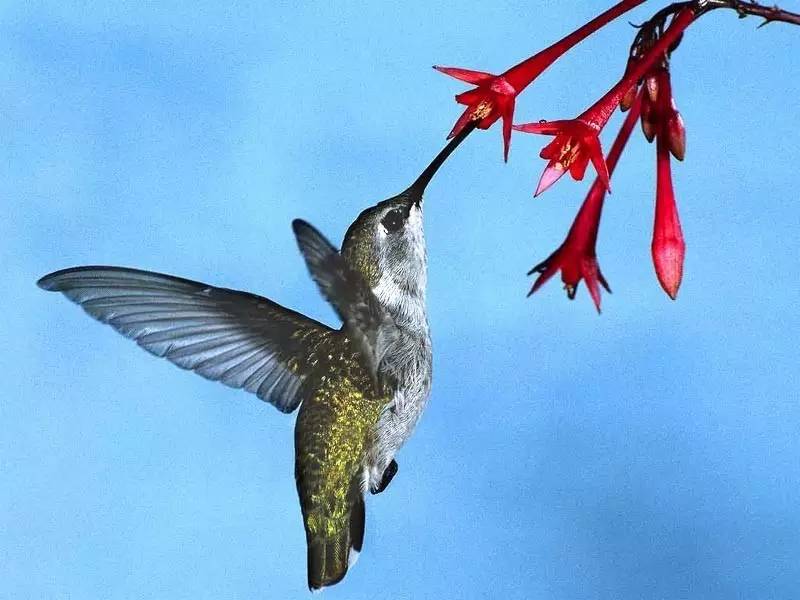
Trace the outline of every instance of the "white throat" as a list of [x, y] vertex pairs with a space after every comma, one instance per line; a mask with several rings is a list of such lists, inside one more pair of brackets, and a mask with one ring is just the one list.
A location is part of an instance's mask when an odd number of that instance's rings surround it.
[[376, 297], [387, 309], [394, 318], [399, 327], [422, 333], [427, 333], [428, 327], [426, 309], [426, 275], [424, 271], [419, 274], [413, 289], [396, 281], [389, 275], [383, 275], [376, 286], [372, 289]]

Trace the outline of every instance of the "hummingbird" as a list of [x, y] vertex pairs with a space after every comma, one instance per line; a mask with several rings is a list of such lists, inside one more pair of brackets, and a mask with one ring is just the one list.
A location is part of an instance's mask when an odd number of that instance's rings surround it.
[[107, 324], [149, 352], [208, 379], [250, 392], [287, 414], [299, 408], [294, 431], [296, 484], [307, 540], [307, 580], [311, 592], [339, 583], [362, 551], [365, 523], [365, 492], [376, 494], [385, 490], [398, 470], [395, 454], [410, 437], [426, 405], [431, 386], [432, 348], [426, 308], [427, 256], [423, 224], [423, 193], [434, 174], [474, 127], [474, 123], [453, 138], [405, 191], [363, 210], [347, 230], [340, 251], [309, 223], [296, 218], [291, 226], [312, 279], [343, 323], [339, 329], [332, 328], [256, 294], [217, 287], [170, 275], [124, 267], [84, 266], [55, 271], [37, 282], [44, 290], [60, 292], [83, 308], [92, 317]]

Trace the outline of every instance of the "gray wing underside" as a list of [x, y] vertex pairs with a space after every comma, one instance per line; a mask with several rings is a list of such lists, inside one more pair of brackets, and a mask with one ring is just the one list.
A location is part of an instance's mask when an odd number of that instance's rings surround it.
[[286, 413], [293, 411], [302, 400], [306, 361], [302, 360], [321, 339], [333, 333], [327, 326], [254, 294], [210, 286], [205, 284], [164, 274], [118, 267], [90, 266], [62, 270], [43, 277], [37, 284], [45, 290], [61, 292], [96, 319], [111, 326], [149, 352], [209, 379], [251, 392]]
[[391, 315], [379, 301], [361, 275], [350, 267], [340, 253], [321, 233], [308, 223], [297, 218], [292, 224], [300, 250], [305, 260], [312, 277], [325, 297], [333, 307], [358, 346], [375, 382], [379, 384], [378, 367], [387, 349], [397, 334], [397, 327]]

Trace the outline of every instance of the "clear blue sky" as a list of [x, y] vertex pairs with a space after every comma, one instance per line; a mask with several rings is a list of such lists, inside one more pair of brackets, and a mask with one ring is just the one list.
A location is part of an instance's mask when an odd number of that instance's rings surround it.
[[[259, 293], [333, 324], [335, 320], [308, 277], [291, 235], [290, 219], [303, 216], [337, 241], [361, 208], [402, 190], [437, 151], [459, 111], [451, 98], [464, 87], [430, 69], [436, 63], [499, 71], [541, 48], [611, 4], [599, 1], [478, 3], [321, 3], [303, 8], [276, 2], [205, 4], [6, 2], [0, 9], [0, 196], [0, 261], [5, 284], [0, 360], [5, 379], [0, 419], [0, 598], [305, 599], [305, 542], [293, 479], [292, 420], [254, 397], [210, 382], [151, 357], [59, 296], [37, 290], [34, 280], [52, 270], [86, 263], [138, 266]], [[385, 495], [369, 498], [364, 554], [343, 584], [324, 593], [329, 599], [761, 599], [796, 599], [800, 570], [800, 470], [798, 209], [800, 30], [717, 14], [692, 27], [673, 63], [675, 95], [688, 127], [687, 161], [675, 167], [675, 182], [688, 247], [684, 285], [675, 304], [660, 291], [648, 257], [654, 193], [654, 150], [637, 134], [617, 171], [598, 243], [599, 261], [614, 291], [598, 318], [583, 288], [570, 304], [555, 281], [528, 300], [526, 271], [559, 244], [588, 185], [566, 181], [533, 201], [542, 138], [515, 136], [509, 165], [502, 164], [499, 131], [473, 135], [428, 189], [426, 214], [430, 259], [429, 307], [436, 353], [432, 400], [415, 436], [399, 456], [400, 472]], [[623, 18], [567, 56], [519, 100], [517, 121], [573, 117], [609, 87], [621, 72], [633, 32]], [[639, 22], [661, 5], [654, 1], [631, 14]]]

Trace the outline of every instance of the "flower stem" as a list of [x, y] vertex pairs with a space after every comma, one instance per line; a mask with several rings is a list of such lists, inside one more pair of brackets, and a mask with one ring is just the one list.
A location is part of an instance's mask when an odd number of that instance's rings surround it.
[[[593, 248], [597, 238], [606, 191], [606, 187], [601, 177], [596, 177], [570, 229], [568, 236], [576, 235], [579, 230], [589, 231], [588, 240]], [[606, 160], [610, 178], [636, 124], [640, 115], [643, 91], [639, 91], [635, 101], [628, 113], [608, 153]]]
[[598, 131], [604, 127], [627, 91], [641, 79], [659, 59], [663, 56], [688, 26], [697, 16], [692, 8], [686, 7], [674, 17], [669, 27], [642, 59], [637, 61], [632, 68], [622, 79], [578, 118], [587, 122]]
[[617, 4], [547, 48], [507, 70], [504, 74], [506, 81], [519, 93], [526, 87], [539, 75], [569, 50], [613, 20], [644, 2], [646, 0], [623, 0]]
[[754, 1], [732, 0], [697, 0], [695, 3], [700, 14], [717, 9], [731, 9], [736, 11], [741, 19], [747, 16], [755, 16], [765, 19], [759, 26], [760, 27], [772, 22], [781, 22], [800, 26], [800, 14], [784, 10], [776, 6], [765, 6]]
[[639, 118], [641, 109], [642, 94], [646, 93], [643, 89], [637, 96], [626, 117], [621, 128], [610, 149], [606, 159], [606, 163], [609, 171], [609, 175], [612, 175], [634, 127]]

